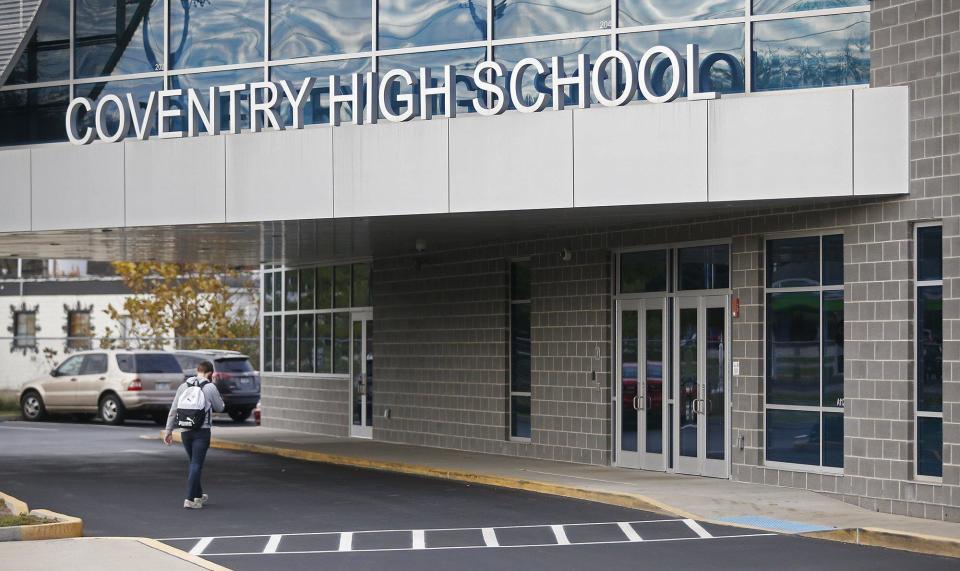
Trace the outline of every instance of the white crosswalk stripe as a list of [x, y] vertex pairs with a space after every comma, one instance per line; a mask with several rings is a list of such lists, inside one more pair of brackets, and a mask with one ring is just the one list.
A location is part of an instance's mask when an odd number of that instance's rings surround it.
[[340, 534], [339, 546], [338, 551], [352, 551], [353, 532], [344, 532]]
[[487, 547], [498, 547], [499, 543], [495, 532], [493, 528], [482, 528], [482, 534], [484, 542]]
[[629, 541], [636, 542], [643, 541], [642, 537], [635, 530], [630, 523], [624, 522], [618, 522], [617, 524]]
[[568, 538], [562, 525], [552, 525], [551, 528], [556, 539], [557, 545], [569, 545], [570, 543]]
[[278, 547], [282, 537], [282, 535], [272, 535], [268, 541], [262, 553], [276, 553]]
[[708, 532], [697, 522], [691, 519], [683, 519], [684, 523], [693, 531], [700, 537], [706, 539], [714, 537]]
[[205, 537], [200, 539], [189, 552], [190, 554], [195, 555], [201, 555], [214, 539], [213, 537]]
[[425, 538], [425, 534], [424, 530], [412, 530], [412, 549], [425, 549], [426, 545]]

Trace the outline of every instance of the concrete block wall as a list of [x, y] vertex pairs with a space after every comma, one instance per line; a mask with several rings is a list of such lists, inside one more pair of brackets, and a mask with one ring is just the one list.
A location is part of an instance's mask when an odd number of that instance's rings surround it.
[[349, 410], [350, 394], [350, 380], [346, 378], [322, 378], [315, 375], [272, 373], [262, 373], [261, 385], [262, 426], [339, 437], [348, 436], [351, 419]]
[[[374, 261], [376, 383], [374, 438], [379, 440], [501, 454], [600, 464], [610, 463], [610, 399], [609, 360], [610, 340], [609, 250], [600, 237], [585, 235], [562, 242], [576, 253], [570, 262], [559, 261], [559, 242], [550, 239]], [[509, 262], [518, 258], [529, 258], [532, 272], [532, 379], [532, 434], [529, 442], [509, 440]]]

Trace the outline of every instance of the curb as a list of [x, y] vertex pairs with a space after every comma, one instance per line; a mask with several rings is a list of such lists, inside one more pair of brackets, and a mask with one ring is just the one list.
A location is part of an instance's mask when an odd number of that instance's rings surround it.
[[29, 510], [27, 504], [6, 494], [0, 493], [0, 497], [4, 499], [6, 505], [11, 506], [17, 514], [27, 514], [57, 520], [51, 523], [15, 526], [0, 528], [0, 542], [9, 541], [20, 541], [74, 538], [83, 537], [83, 523], [82, 519], [42, 509]]
[[[210, 447], [218, 449], [255, 453], [335, 465], [422, 476], [546, 494], [654, 512], [663, 515], [706, 522], [712, 524], [750, 529], [770, 532], [766, 528], [715, 520], [693, 514], [651, 498], [637, 494], [625, 494], [589, 490], [561, 484], [552, 484], [509, 477], [488, 475], [398, 462], [384, 461], [266, 445], [228, 441], [212, 438]], [[874, 528], [848, 528], [819, 532], [799, 533], [798, 536], [862, 545], [866, 545], [941, 556], [960, 558], [960, 540], [951, 538], [908, 533], [900, 531]], [[157, 436], [141, 435], [144, 440], [159, 440]], [[181, 442], [179, 433], [173, 433], [174, 441]]]
[[813, 538], [862, 545], [873, 546], [933, 555], [960, 558], [960, 539], [955, 539], [874, 528], [854, 528], [852, 529], [841, 529], [830, 531], [805, 533], [800, 535]]
[[113, 539], [133, 539], [145, 545], [198, 566], [209, 571], [231, 571], [229, 568], [222, 566], [168, 545], [156, 540], [147, 538], [110, 538]]

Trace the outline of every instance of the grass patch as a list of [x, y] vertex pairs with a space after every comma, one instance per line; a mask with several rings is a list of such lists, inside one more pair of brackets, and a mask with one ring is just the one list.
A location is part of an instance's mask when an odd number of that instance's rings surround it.
[[21, 515], [0, 515], [0, 527], [7, 527], [27, 525], [33, 525], [49, 523], [54, 523], [57, 521], [55, 520], [43, 517], [26, 514]]

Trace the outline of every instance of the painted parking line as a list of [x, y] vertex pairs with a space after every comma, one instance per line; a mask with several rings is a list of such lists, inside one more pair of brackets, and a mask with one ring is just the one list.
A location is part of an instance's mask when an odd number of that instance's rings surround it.
[[744, 530], [732, 529], [730, 533], [714, 528], [714, 533], [710, 533], [699, 523], [690, 519], [661, 519], [654, 520], [527, 525], [488, 527], [385, 530], [328, 531], [282, 534], [271, 534], [193, 538], [170, 538], [162, 540], [167, 542], [197, 540], [190, 553], [207, 556], [238, 556], [247, 555], [351, 553], [397, 551], [526, 547], [545, 547], [587, 545], [606, 545], [671, 541], [691, 541], [772, 536], [777, 534], [768, 532], [752, 533], [739, 533]]

